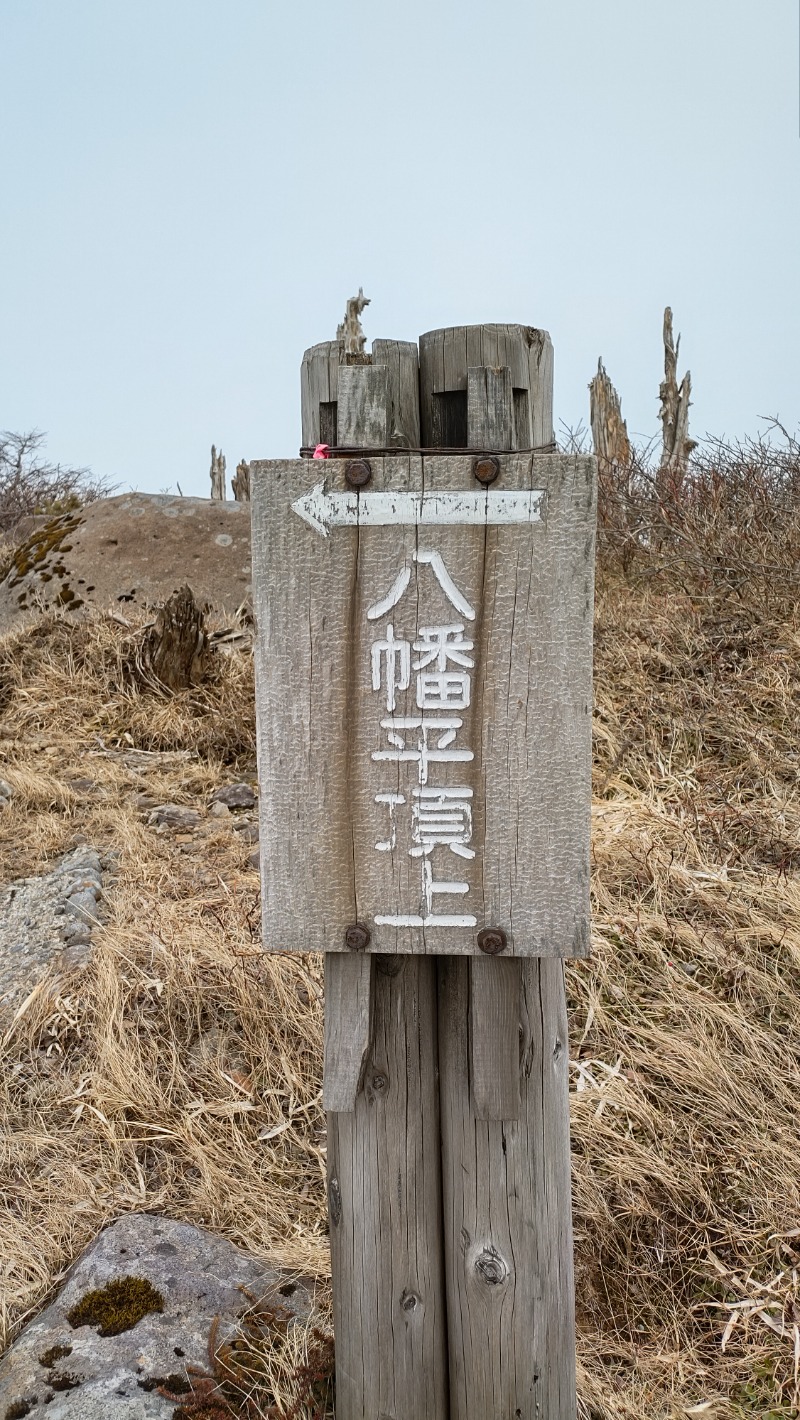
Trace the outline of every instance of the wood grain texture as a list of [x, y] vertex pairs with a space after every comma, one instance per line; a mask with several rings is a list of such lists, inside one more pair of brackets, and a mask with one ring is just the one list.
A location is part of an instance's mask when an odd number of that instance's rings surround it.
[[491, 451], [508, 450], [513, 449], [515, 434], [513, 388], [509, 366], [497, 367], [479, 366], [469, 368], [467, 379], [468, 403], [468, 447], [475, 449], [483, 449]]
[[575, 1420], [575, 1337], [570, 1182], [567, 1027], [562, 962], [550, 960], [521, 962], [520, 1112], [517, 1121], [485, 1121], [471, 1116], [468, 1083], [468, 1028], [469, 975], [478, 963], [446, 958], [439, 963], [440, 1086], [450, 1401], [449, 1420]]
[[375, 962], [373, 1045], [354, 1113], [328, 1115], [328, 1183], [336, 1348], [336, 1420], [444, 1420], [448, 1413], [437, 1075], [436, 965], [426, 959], [393, 957]]
[[527, 328], [529, 371], [529, 387], [531, 398], [531, 438], [533, 447], [539, 447], [552, 443], [554, 439], [553, 406], [553, 347], [548, 332]]
[[361, 954], [325, 953], [325, 1021], [323, 1088], [323, 1105], [327, 1112], [348, 1112], [354, 1110], [357, 1093], [362, 1082], [371, 1041], [372, 1018], [371, 1005], [371, 983], [374, 967], [374, 958]]
[[388, 370], [388, 382], [387, 443], [398, 448], [418, 448], [420, 444], [418, 353], [416, 343], [375, 339], [372, 348], [372, 363], [386, 365]]
[[320, 415], [320, 405], [336, 403], [338, 396], [338, 380], [339, 364], [343, 349], [343, 341], [328, 341], [319, 343], [305, 351], [301, 366], [301, 406], [302, 440], [304, 445], [314, 445], [321, 440]]
[[[467, 391], [468, 369], [506, 367], [510, 370], [512, 389], [518, 397], [515, 401], [518, 416], [511, 441], [488, 446], [497, 449], [511, 448], [526, 449], [551, 443], [553, 439], [553, 350], [548, 332], [531, 327], [513, 324], [489, 324], [480, 326], [452, 327], [428, 332], [419, 339], [420, 373], [420, 414], [422, 442], [425, 447], [442, 446], [441, 395]], [[469, 447], [479, 447], [486, 442], [481, 438], [476, 441], [470, 432]]]
[[520, 1020], [522, 981], [520, 960], [497, 957], [475, 957], [471, 959], [469, 975], [470, 1079], [473, 1116], [481, 1120], [517, 1120], [520, 1108]]
[[388, 440], [388, 367], [384, 365], [342, 365], [339, 370], [338, 385], [338, 443], [344, 446], [352, 445], [386, 447]]
[[[595, 464], [586, 457], [504, 455], [496, 490], [544, 489], [542, 522], [522, 525], [349, 527], [321, 536], [292, 511], [291, 503], [323, 480], [329, 489], [345, 489], [341, 464], [300, 461], [251, 464], [264, 942], [267, 949], [341, 951], [347, 925], [361, 920], [371, 927], [370, 952], [477, 954], [476, 935], [486, 925], [502, 927], [509, 939], [508, 956], [585, 955], [588, 949], [588, 859], [591, 756], [591, 661]], [[413, 815], [418, 793], [420, 731], [403, 731], [407, 760], [389, 756], [391, 721], [421, 717], [414, 665], [389, 712], [386, 681], [390, 636], [412, 648], [426, 626], [457, 625], [473, 644], [469, 705], [459, 709], [456, 745], [475, 756], [467, 762], [432, 761], [429, 786], [470, 792], [473, 858], [457, 857], [445, 846], [428, 858], [411, 855]], [[470, 456], [409, 456], [373, 457], [371, 491], [475, 492]], [[467, 883], [463, 903], [475, 926], [431, 928], [378, 923], [377, 918], [423, 915], [425, 862], [437, 880]], [[475, 615], [472, 621], [457, 611], [425, 557], [439, 556]], [[369, 618], [403, 576], [408, 580], [395, 605]], [[377, 658], [380, 686], [372, 681]]]

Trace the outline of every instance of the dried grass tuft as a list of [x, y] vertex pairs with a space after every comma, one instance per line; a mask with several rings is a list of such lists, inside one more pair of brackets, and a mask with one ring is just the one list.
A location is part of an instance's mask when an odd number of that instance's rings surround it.
[[[603, 494], [602, 519], [618, 519], [618, 540], [601, 533], [597, 608], [592, 960], [568, 968], [581, 1420], [782, 1419], [799, 1413], [800, 1348], [800, 878], [800, 671], [793, 494], [775, 519], [768, 496], [774, 465], [746, 466], [767, 521], [734, 539], [742, 451], [718, 452], [706, 487], [728, 510], [716, 523], [697, 492], [677, 507], [687, 539], [640, 523], [640, 505]], [[162, 701], [140, 693], [124, 669], [135, 630], [101, 617], [76, 625], [50, 615], [0, 644], [0, 774], [16, 789], [11, 808], [0, 814], [0, 857], [6, 878], [40, 870], [81, 832], [116, 859], [107, 915], [88, 968], [47, 978], [6, 1031], [1, 1079], [3, 1204], [0, 1249], [8, 1261], [0, 1295], [6, 1338], [34, 1313], [102, 1223], [127, 1210], [147, 1208], [206, 1226], [304, 1273], [325, 1277], [328, 1264], [324, 1201], [325, 1125], [320, 1096], [322, 980], [317, 959], [263, 958], [257, 947], [257, 878], [229, 825], [206, 817], [192, 836], [151, 828], [137, 795], [203, 807], [219, 782], [254, 770], [252, 665], [245, 651], [226, 656], [209, 686]], [[281, 1354], [269, 1351], [266, 1367], [287, 1412], [294, 1401]], [[622, 532], [636, 541], [628, 563], [619, 555]], [[89, 776], [92, 789], [73, 789], [70, 781]]]

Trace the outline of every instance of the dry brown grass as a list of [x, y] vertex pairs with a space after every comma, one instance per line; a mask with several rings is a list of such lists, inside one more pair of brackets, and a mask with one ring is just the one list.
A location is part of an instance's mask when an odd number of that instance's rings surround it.
[[[800, 1412], [800, 807], [800, 640], [790, 518], [758, 540], [760, 566], [787, 565], [787, 575], [745, 573], [708, 532], [708, 507], [686, 511], [682, 533], [706, 519], [705, 542], [660, 535], [621, 563], [618, 539], [601, 538], [596, 665], [593, 958], [568, 969], [573, 1069], [572, 1121], [582, 1420], [786, 1418]], [[107, 912], [89, 968], [42, 983], [6, 1035], [0, 1089], [2, 1117], [1, 1305], [7, 1337], [36, 1310], [99, 1225], [125, 1210], [147, 1208], [210, 1227], [243, 1245], [324, 1278], [328, 1264], [324, 1208], [324, 1117], [320, 1106], [321, 978], [318, 960], [261, 957], [257, 945], [257, 878], [229, 826], [208, 818], [189, 838], [149, 827], [134, 794], [204, 806], [217, 783], [254, 770], [251, 662], [242, 652], [225, 659], [215, 684], [166, 701], [139, 694], [125, 673], [130, 659], [119, 624], [101, 618], [77, 627], [51, 617], [0, 645], [0, 772], [17, 790], [12, 811], [0, 817], [0, 856], [6, 878], [38, 870], [82, 833], [116, 859]], [[69, 787], [82, 774], [96, 781], [88, 793]]]

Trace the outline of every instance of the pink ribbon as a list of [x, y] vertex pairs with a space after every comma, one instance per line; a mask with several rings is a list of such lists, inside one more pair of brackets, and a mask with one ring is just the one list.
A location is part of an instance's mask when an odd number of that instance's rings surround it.
[[324, 443], [319, 443], [315, 448], [313, 455], [313, 459], [327, 459], [329, 456], [329, 446]]

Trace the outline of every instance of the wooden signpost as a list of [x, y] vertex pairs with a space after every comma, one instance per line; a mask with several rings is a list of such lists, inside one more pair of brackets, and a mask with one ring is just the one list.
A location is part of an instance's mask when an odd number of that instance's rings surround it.
[[332, 341], [305, 352], [302, 375], [303, 443], [327, 444], [329, 457], [251, 463], [264, 941], [266, 949], [326, 952], [324, 1101], [328, 1114], [328, 1181], [339, 1420], [575, 1420], [575, 1380], [566, 1021], [562, 958], [587, 954], [595, 470], [592, 458], [559, 456], [552, 450], [552, 350], [546, 333], [519, 326], [482, 326], [431, 332], [414, 344], [375, 340], [371, 358]]

